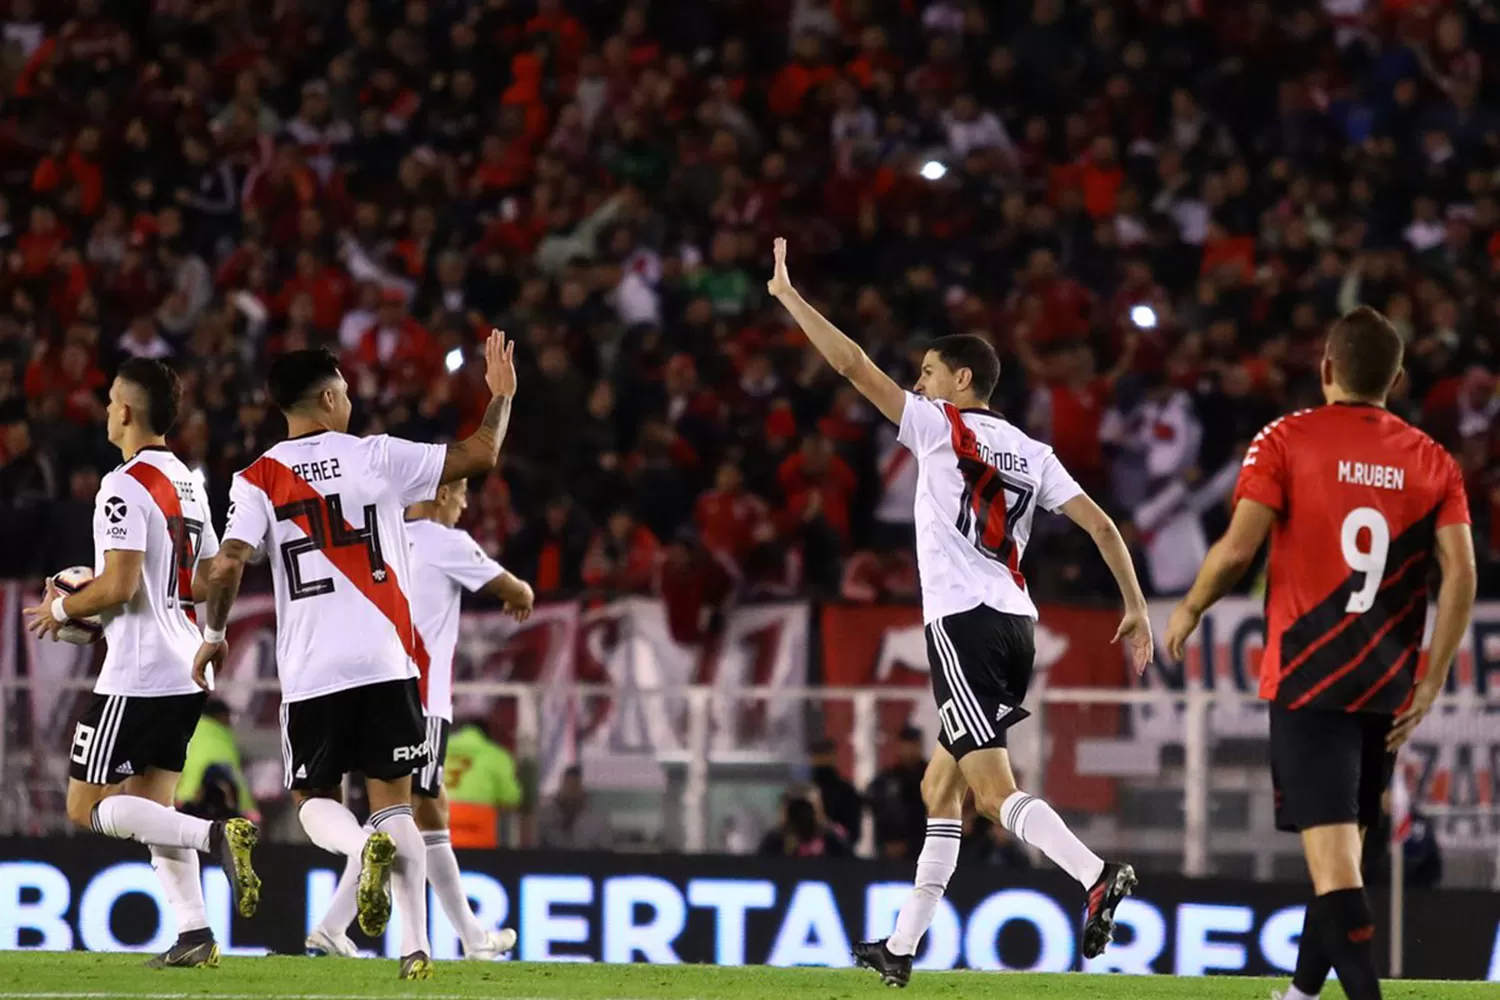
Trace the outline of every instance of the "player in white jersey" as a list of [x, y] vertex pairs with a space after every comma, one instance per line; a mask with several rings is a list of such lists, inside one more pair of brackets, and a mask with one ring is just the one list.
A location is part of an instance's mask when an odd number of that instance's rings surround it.
[[172, 806], [185, 755], [206, 698], [192, 679], [192, 660], [201, 640], [193, 604], [199, 562], [219, 549], [202, 483], [165, 445], [165, 435], [175, 421], [181, 392], [176, 375], [158, 360], [132, 359], [122, 364], [109, 392], [107, 435], [125, 461], [102, 478], [94, 513], [95, 577], [85, 588], [65, 598], [50, 584], [41, 606], [26, 609], [32, 630], [52, 636], [68, 619], [100, 615], [107, 649], [91, 702], [75, 727], [67, 799], [67, 814], [76, 825], [105, 835], [145, 843], [178, 923], [179, 938], [172, 948], [147, 963], [154, 966], [217, 966], [219, 951], [206, 919], [197, 852], [208, 851], [220, 857], [232, 882], [239, 912], [250, 917], [258, 904], [259, 883], [250, 864], [256, 828], [243, 818], [214, 823], [177, 812]]
[[[487, 930], [476, 920], [460, 881], [460, 870], [452, 848], [443, 766], [452, 719], [452, 679], [463, 591], [488, 593], [501, 601], [509, 614], [522, 623], [530, 616], [535, 601], [532, 588], [491, 559], [469, 534], [455, 527], [467, 505], [467, 484], [460, 482], [439, 487], [436, 499], [412, 506], [406, 524], [412, 559], [412, 608], [416, 625], [429, 653], [430, 664], [420, 681], [431, 757], [414, 775], [412, 803], [416, 822], [426, 844], [427, 876], [452, 926], [458, 931], [466, 959], [491, 960], [510, 950], [517, 938], [513, 929]], [[345, 933], [355, 913], [358, 866], [348, 864], [324, 918], [306, 939], [308, 952], [352, 956], [358, 952]]]
[[[403, 518], [407, 506], [434, 498], [439, 486], [492, 470], [508, 423], [515, 382], [512, 348], [496, 330], [486, 344], [486, 380], [493, 398], [475, 434], [453, 445], [419, 444], [382, 434], [360, 439], [346, 433], [353, 405], [334, 356], [325, 350], [294, 351], [274, 359], [267, 377], [270, 396], [286, 417], [289, 436], [233, 478], [229, 518], [221, 551], [207, 573], [207, 625], [194, 670], [223, 662], [224, 630], [247, 561], [263, 552], [270, 557], [277, 608], [277, 666], [283, 701], [281, 709], [283, 764], [302, 824], [312, 841], [330, 852], [362, 858], [358, 906], [361, 927], [371, 936], [382, 933], [390, 915], [392, 883], [403, 912], [401, 979], [429, 978], [432, 972], [427, 934], [425, 848], [410, 805], [412, 772], [430, 757], [417, 681], [430, 659], [411, 612], [412, 568]], [[353, 770], [365, 774], [373, 833], [367, 833], [340, 800], [343, 777]]]
[[1146, 606], [1127, 548], [1112, 520], [1083, 492], [1047, 446], [1028, 437], [987, 406], [999, 375], [999, 360], [988, 340], [966, 335], [943, 337], [927, 351], [914, 393], [902, 390], [856, 345], [803, 300], [790, 283], [785, 264], [785, 241], [775, 240], [775, 272], [767, 285], [830, 364], [899, 428], [898, 440], [914, 454], [918, 464], [915, 527], [929, 665], [942, 731], [921, 785], [929, 820], [913, 889], [888, 939], [858, 944], [853, 954], [859, 964], [877, 971], [888, 985], [906, 986], [917, 944], [929, 925], [957, 861], [964, 796], [972, 790], [977, 811], [1045, 854], [1089, 891], [1081, 950], [1089, 959], [1101, 953], [1111, 938], [1115, 908], [1137, 881], [1129, 865], [1107, 864], [1082, 844], [1047, 803], [1018, 789], [1008, 760], [1006, 730], [1029, 714], [1021, 705], [1031, 678], [1034, 655], [1033, 628], [1037, 614], [1019, 567], [1037, 507], [1062, 513], [1089, 532], [1119, 585], [1126, 609], [1115, 640], [1125, 640], [1137, 671], [1152, 657], [1152, 640]]

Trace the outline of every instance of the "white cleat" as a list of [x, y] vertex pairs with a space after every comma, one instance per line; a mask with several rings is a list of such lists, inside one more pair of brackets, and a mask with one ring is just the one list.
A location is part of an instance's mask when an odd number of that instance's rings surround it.
[[491, 961], [511, 951], [517, 943], [517, 932], [509, 928], [487, 931], [484, 945], [471, 950], [465, 949], [465, 959], [476, 961]]
[[321, 927], [317, 927], [305, 938], [305, 948], [308, 954], [314, 955], [350, 958], [358, 957], [358, 950], [354, 943], [344, 934], [333, 934], [326, 931]]

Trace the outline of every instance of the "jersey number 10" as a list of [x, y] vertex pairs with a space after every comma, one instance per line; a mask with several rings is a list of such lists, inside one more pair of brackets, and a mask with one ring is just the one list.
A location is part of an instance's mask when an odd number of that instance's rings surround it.
[[375, 582], [383, 582], [387, 575], [380, 539], [375, 504], [367, 504], [364, 508], [364, 528], [356, 530], [349, 527], [344, 517], [341, 497], [335, 493], [318, 499], [306, 499], [276, 507], [274, 513], [278, 521], [305, 521], [306, 536], [284, 542], [279, 548], [287, 576], [289, 600], [298, 600], [330, 593], [335, 590], [334, 580], [328, 577], [308, 580], [302, 577], [299, 557], [307, 552], [318, 551], [331, 555], [336, 548], [361, 547], [366, 550], [370, 575]]
[[[1388, 522], [1380, 512], [1369, 506], [1353, 509], [1346, 517], [1341, 526], [1341, 549], [1343, 557], [1351, 570], [1364, 574], [1364, 579], [1359, 589], [1351, 593], [1347, 601], [1345, 611], [1350, 614], [1361, 614], [1371, 609], [1384, 579], [1389, 552], [1390, 534]], [[1369, 543], [1367, 548], [1361, 548], [1359, 543], [1362, 530], [1369, 530]]]

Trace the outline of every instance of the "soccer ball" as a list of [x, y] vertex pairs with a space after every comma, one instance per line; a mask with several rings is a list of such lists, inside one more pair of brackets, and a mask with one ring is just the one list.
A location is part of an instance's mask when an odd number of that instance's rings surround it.
[[[83, 618], [73, 618], [63, 625], [57, 634], [59, 640], [77, 645], [89, 645], [99, 640], [103, 634], [102, 620], [96, 615]], [[60, 594], [69, 595], [76, 593], [94, 579], [94, 572], [89, 566], [73, 566], [55, 573], [49, 580]]]

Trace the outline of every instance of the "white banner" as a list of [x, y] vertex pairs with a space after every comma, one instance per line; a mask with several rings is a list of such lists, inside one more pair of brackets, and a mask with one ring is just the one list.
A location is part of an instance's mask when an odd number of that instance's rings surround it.
[[[1458, 703], [1438, 708], [1421, 726], [1402, 757], [1416, 806], [1440, 806], [1445, 814], [1437, 825], [1446, 843], [1485, 844], [1500, 842], [1500, 602], [1477, 603], [1472, 622], [1462, 641], [1446, 690]], [[1185, 664], [1166, 664], [1163, 651], [1136, 683], [1148, 689], [1183, 691], [1189, 678], [1200, 679], [1206, 689], [1254, 694], [1258, 689], [1260, 655], [1265, 641], [1262, 603], [1246, 598], [1225, 599], [1207, 613], [1190, 643]], [[1182, 709], [1145, 705], [1133, 710], [1131, 736], [1137, 742], [1180, 745], [1183, 738]], [[1264, 738], [1268, 724], [1264, 704], [1227, 705], [1215, 704], [1210, 717], [1212, 735], [1223, 738]], [[1173, 603], [1153, 601], [1151, 613], [1155, 634], [1163, 636]]]

